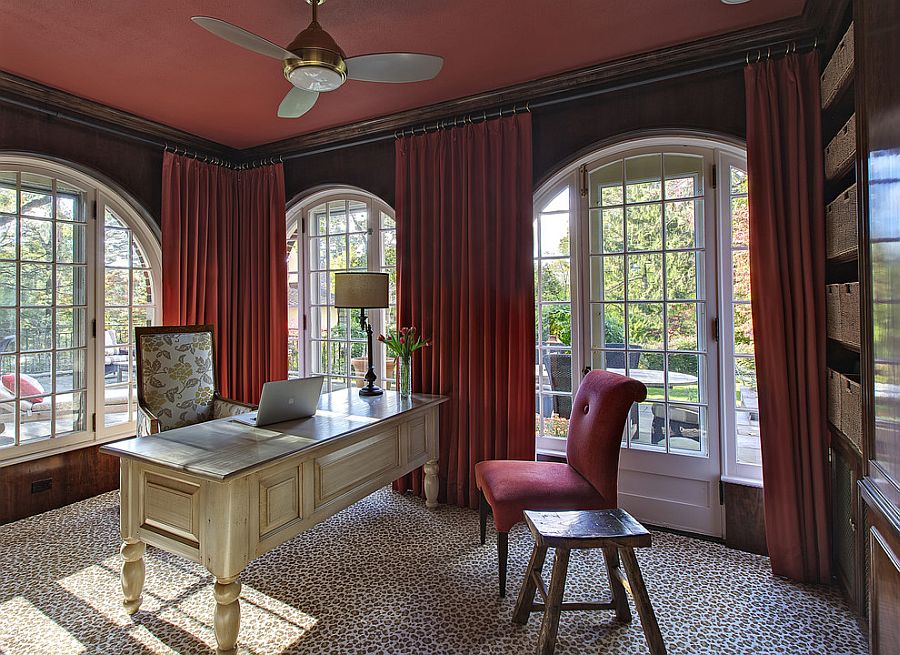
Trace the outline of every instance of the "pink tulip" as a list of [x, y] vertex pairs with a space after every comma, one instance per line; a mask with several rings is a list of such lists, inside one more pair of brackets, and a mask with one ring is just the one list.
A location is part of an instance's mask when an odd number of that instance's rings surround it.
[[384, 342], [385, 340], [385, 339], [384, 335], [379, 334], [378, 339], [379, 341]]
[[400, 337], [399, 342], [401, 344], [405, 344], [405, 339], [404, 337]]

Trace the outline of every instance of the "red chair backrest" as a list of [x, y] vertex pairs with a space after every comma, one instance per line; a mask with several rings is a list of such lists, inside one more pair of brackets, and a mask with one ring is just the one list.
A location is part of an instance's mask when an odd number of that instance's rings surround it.
[[611, 507], [616, 506], [618, 463], [620, 446], [628, 413], [633, 403], [645, 401], [647, 390], [643, 383], [628, 377], [602, 370], [593, 370], [582, 380], [574, 399], [568, 428], [567, 449], [567, 462], [609, 502]]

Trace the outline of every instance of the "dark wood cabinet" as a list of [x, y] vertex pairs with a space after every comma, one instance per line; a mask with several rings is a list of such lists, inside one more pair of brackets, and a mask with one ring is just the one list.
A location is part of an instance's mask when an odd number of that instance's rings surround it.
[[900, 258], [900, 58], [900, 4], [895, 0], [854, 0], [857, 68], [856, 72], [857, 156], [859, 200], [862, 219], [860, 223], [860, 290], [863, 332], [861, 352], [863, 474], [859, 484], [866, 519], [864, 544], [871, 653], [881, 655], [900, 653], [900, 467]]

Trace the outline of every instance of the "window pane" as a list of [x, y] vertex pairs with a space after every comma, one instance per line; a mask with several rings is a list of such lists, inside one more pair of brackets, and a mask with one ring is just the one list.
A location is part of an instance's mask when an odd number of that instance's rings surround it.
[[733, 299], [739, 301], [749, 301], [751, 296], [750, 281], [749, 251], [745, 250], [732, 252], [733, 286]]
[[755, 359], [747, 357], [740, 357], [735, 359], [735, 398], [737, 407], [752, 410], [758, 410], [758, 402], [756, 372]]
[[86, 392], [74, 392], [56, 396], [55, 429], [56, 436], [62, 436], [67, 433], [80, 432], [86, 430]]
[[591, 206], [602, 206], [606, 207], [623, 204], [624, 197], [623, 192], [623, 160], [618, 160], [590, 172], [589, 177], [589, 189], [590, 197], [589, 201]]
[[366, 232], [369, 226], [368, 224], [369, 220], [367, 207], [366, 204], [355, 200], [349, 200], [349, 218], [350, 216], [349, 229], [352, 232]]
[[666, 198], [682, 198], [703, 195], [703, 180], [704, 160], [703, 156], [666, 153], [664, 157], [664, 169], [666, 181], [665, 188]]
[[619, 256], [591, 257], [591, 300], [610, 301], [625, 300], [625, 256]]
[[705, 402], [705, 366], [706, 360], [705, 356], [689, 354], [669, 354], [668, 359], [668, 367], [666, 378], [668, 386], [667, 395], [669, 401], [697, 403]]
[[86, 352], [83, 348], [75, 350], [64, 350], [56, 352], [55, 383], [54, 391], [58, 393], [86, 389]]
[[708, 448], [707, 411], [705, 407], [687, 405], [669, 404], [668, 409], [668, 431], [669, 447], [671, 452], [680, 452], [685, 454], [696, 453], [706, 453]]
[[736, 354], [754, 354], [754, 347], [751, 306], [748, 304], [735, 304], [733, 317], [734, 319], [734, 350]]
[[540, 292], [542, 301], [570, 301], [571, 297], [570, 265], [568, 259], [559, 259], [555, 260], [544, 260], [541, 266], [541, 287]]
[[730, 168], [730, 172], [731, 194], [744, 194], [748, 193], [748, 180], [746, 172], [738, 168], [732, 166]]
[[105, 262], [107, 266], [122, 267], [126, 267], [130, 266], [130, 253], [131, 249], [130, 238], [130, 230], [107, 228], [105, 230]]
[[53, 346], [52, 319], [52, 310], [48, 308], [23, 308], [20, 313], [20, 351], [50, 350]]
[[52, 218], [52, 196], [48, 194], [38, 192], [28, 191], [23, 189], [20, 195], [21, 202], [20, 211], [22, 215], [35, 217]]
[[26, 218], [20, 220], [21, 259], [28, 261], [51, 261], [53, 257], [53, 222]]
[[671, 249], [703, 247], [703, 201], [698, 199], [666, 203], [665, 208], [666, 236], [666, 248]]
[[662, 237], [663, 228], [662, 219], [662, 208], [660, 204], [649, 204], [626, 207], [626, 221], [627, 243], [629, 250], [661, 250], [663, 246]]
[[347, 232], [347, 216], [346, 209], [347, 205], [346, 201], [328, 202], [328, 228], [329, 234], [339, 234]]
[[662, 402], [644, 402], [633, 406], [630, 412], [627, 428], [631, 447], [642, 449], [649, 449], [665, 451], [666, 404]]
[[628, 347], [635, 348], [660, 350], [664, 349], [663, 308], [662, 303], [628, 303]]
[[693, 351], [705, 349], [704, 333], [699, 326], [705, 325], [705, 305], [701, 303], [667, 303], [667, 310], [668, 350], [688, 350]]
[[57, 223], [57, 261], [68, 263], [86, 263], [85, 237], [85, 226], [82, 224], [64, 223]]
[[0, 215], [0, 259], [16, 259], [18, 250], [18, 227], [17, 218], [13, 216]]
[[568, 256], [570, 247], [569, 240], [569, 214], [542, 214], [540, 220], [540, 232], [541, 256]]
[[732, 240], [732, 246], [749, 246], [749, 211], [748, 198], [746, 197], [732, 197], [731, 202]]
[[53, 301], [53, 266], [44, 264], [23, 264], [21, 266], [21, 296], [20, 301], [22, 305], [39, 306], [50, 306]]
[[82, 266], [72, 266], [58, 265], [56, 270], [57, 280], [57, 303], [61, 305], [85, 305], [86, 301], [86, 267]]
[[0, 261], [0, 306], [12, 306], [17, 304], [18, 295], [17, 292], [17, 266], [15, 262], [4, 263]]
[[661, 200], [662, 195], [661, 172], [661, 157], [657, 154], [650, 154], [626, 159], [625, 163], [626, 181], [626, 202], [635, 203]]
[[[596, 348], [624, 348], [625, 340], [625, 303], [593, 303], [590, 305], [592, 316], [592, 326], [591, 345]], [[624, 368], [624, 364], [619, 368]]]
[[130, 271], [126, 269], [107, 269], [105, 275], [105, 302], [107, 306], [128, 306], [130, 303], [129, 282], [130, 278]]
[[137, 269], [132, 272], [133, 286], [133, 303], [136, 305], [149, 305], [153, 303], [151, 270], [147, 269]]
[[350, 257], [349, 268], [356, 270], [367, 270], [368, 252], [367, 237], [364, 233], [360, 235], [352, 235], [349, 237]]
[[615, 253], [624, 251], [624, 210], [620, 207], [598, 210], [591, 210], [592, 245], [591, 250], [594, 253]]
[[687, 251], [683, 252], [666, 253], [666, 270], [667, 298], [671, 300], [691, 300], [703, 298], [702, 288], [704, 255], [702, 251]]
[[571, 345], [571, 305], [567, 304], [544, 304], [540, 306], [542, 329], [542, 333], [539, 338], [542, 343]]
[[85, 308], [56, 308], [56, 348], [67, 348], [80, 347], [85, 345], [86, 332], [85, 317]]
[[628, 256], [628, 300], [663, 300], [663, 254], [640, 254]]

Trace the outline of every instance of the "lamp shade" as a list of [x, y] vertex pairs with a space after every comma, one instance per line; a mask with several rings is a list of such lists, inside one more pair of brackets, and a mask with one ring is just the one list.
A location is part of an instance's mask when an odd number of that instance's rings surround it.
[[335, 306], [339, 308], [387, 308], [389, 304], [389, 275], [385, 273], [355, 272], [335, 273], [335, 286], [334, 290]]

